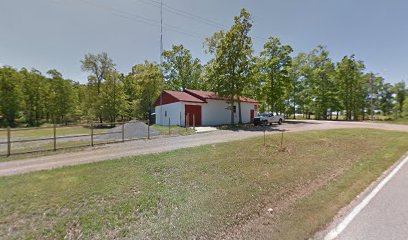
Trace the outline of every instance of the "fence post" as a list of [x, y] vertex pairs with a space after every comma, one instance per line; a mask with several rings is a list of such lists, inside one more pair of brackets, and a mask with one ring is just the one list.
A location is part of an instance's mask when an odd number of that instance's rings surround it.
[[189, 113], [187, 113], [186, 117], [187, 115], [186, 124], [186, 132], [189, 126]]
[[195, 114], [193, 114], [193, 130], [195, 130]]
[[57, 149], [57, 144], [56, 140], [57, 142], [56, 135], [56, 125], [54, 122], [53, 127], [53, 134], [54, 142], [53, 146], [54, 144], [53, 150], [56, 151]]
[[171, 121], [170, 123], [170, 116], [169, 118], [168, 124], [169, 128], [169, 135], [171, 135], [171, 130], [170, 125]]
[[147, 132], [147, 138], [150, 139], [150, 116], [148, 119], [148, 124], [147, 128], [148, 126], [148, 132], [147, 130], [148, 134]]
[[266, 144], [266, 125], [264, 125], [264, 147]]
[[94, 129], [93, 122], [91, 122], [91, 145], [93, 148], [94, 144]]
[[125, 129], [125, 123], [123, 123], [122, 126], [122, 142], [126, 141], [125, 140], [125, 131], [124, 133]]
[[11, 131], [9, 126], [7, 129], [7, 156], [10, 156], [11, 154]]
[[282, 150], [283, 146], [283, 141], [284, 133], [282, 130], [281, 137], [280, 147]]

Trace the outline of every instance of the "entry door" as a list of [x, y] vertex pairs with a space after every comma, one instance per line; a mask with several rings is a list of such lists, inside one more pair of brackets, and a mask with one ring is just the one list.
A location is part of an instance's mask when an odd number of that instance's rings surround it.
[[254, 120], [254, 110], [250, 110], [250, 122], [252, 123]]
[[185, 105], [185, 123], [186, 125], [193, 126], [194, 120], [195, 122], [195, 126], [200, 126], [201, 124], [201, 106], [199, 105]]

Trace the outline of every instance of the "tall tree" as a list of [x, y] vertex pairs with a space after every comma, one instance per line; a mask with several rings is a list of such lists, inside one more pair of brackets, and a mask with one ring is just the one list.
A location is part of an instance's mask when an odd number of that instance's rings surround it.
[[403, 109], [403, 105], [406, 98], [406, 96], [408, 92], [404, 81], [402, 81], [397, 83], [396, 83], [392, 89], [395, 95], [395, 99], [396, 105], [395, 103], [395, 108], [397, 112], [398, 116], [402, 116]]
[[22, 111], [23, 102], [23, 98], [21, 88], [20, 89], [21, 76], [15, 69], [7, 66], [5, 66], [0, 68], [0, 115], [2, 115], [3, 121], [2, 119], [3, 125], [13, 127], [16, 125], [16, 119], [20, 114], [21, 109]]
[[407, 97], [404, 101], [403, 106], [403, 116], [407, 118], [408, 118], [408, 99]]
[[132, 67], [132, 71], [127, 77], [131, 83], [132, 87], [135, 91], [130, 98], [134, 103], [135, 111], [135, 115], [138, 117], [145, 118], [150, 117], [152, 110], [154, 102], [159, 96], [164, 87], [164, 80], [162, 72], [160, 66], [155, 63], [146, 61], [142, 64], [138, 64]]
[[126, 107], [127, 101], [126, 103], [126, 98], [124, 90], [124, 86], [122, 77], [117, 71], [111, 70], [106, 76], [106, 81], [103, 82], [101, 86], [101, 105], [102, 115], [104, 119], [108, 119], [111, 123], [115, 123], [118, 117], [124, 115]]
[[49, 89], [49, 83], [46, 77], [42, 75], [40, 71], [33, 69], [30, 71], [24, 68], [19, 71], [22, 76], [22, 80], [21, 87], [23, 95], [25, 105], [24, 106], [24, 114], [26, 118], [28, 125], [33, 126], [38, 126], [41, 120], [44, 116], [49, 102], [47, 102], [47, 93]]
[[53, 120], [54, 121], [60, 123], [67, 123], [67, 117], [74, 112], [75, 108], [77, 104], [77, 95], [73, 87], [73, 83], [71, 80], [67, 80], [63, 79], [62, 74], [53, 68], [46, 73], [50, 76], [49, 101], [50, 101], [49, 107], [49, 111]]
[[309, 68], [310, 68], [307, 72], [306, 77], [307, 87], [310, 88], [310, 93], [313, 98], [311, 108], [315, 114], [315, 119], [327, 119], [328, 115], [334, 96], [334, 89], [335, 85], [333, 81], [334, 70], [335, 68], [327, 50], [324, 46], [319, 46], [311, 51], [309, 58]]
[[380, 88], [378, 95], [379, 99], [379, 106], [384, 116], [389, 114], [392, 112], [393, 106], [393, 92], [392, 85], [389, 83], [383, 83]]
[[201, 83], [200, 79], [202, 70], [202, 66], [198, 58], [193, 58], [189, 50], [182, 45], [173, 45], [171, 50], [164, 51], [163, 54], [164, 59], [163, 66], [166, 80], [166, 84], [170, 89], [178, 91], [181, 90], [185, 90], [186, 88], [193, 89], [201, 89]]
[[207, 45], [207, 51], [215, 55], [214, 59], [208, 67], [207, 73], [210, 86], [218, 95], [229, 97], [229, 101], [231, 114], [231, 125], [235, 122], [234, 116], [235, 108], [235, 102], [238, 102], [239, 118], [239, 123], [242, 123], [241, 106], [239, 96], [243, 93], [249, 82], [251, 72], [252, 42], [251, 38], [248, 34], [252, 26], [251, 14], [244, 9], [242, 9], [240, 15], [234, 18], [234, 23], [230, 29], [226, 32], [221, 32], [215, 33], [212, 37], [205, 40], [205, 44]]
[[364, 101], [368, 95], [368, 78], [363, 78], [363, 73], [364, 65], [362, 61], [357, 61], [353, 55], [349, 57], [346, 56], [337, 64], [336, 69], [336, 73], [335, 77], [336, 81], [336, 85], [339, 89], [338, 94], [339, 98], [346, 113], [346, 120], [357, 120], [361, 112], [364, 107]]
[[81, 66], [82, 70], [91, 74], [88, 78], [88, 83], [89, 89], [88, 93], [90, 94], [87, 99], [92, 102], [88, 105], [92, 108], [92, 111], [101, 122], [103, 121], [102, 110], [102, 106], [100, 105], [103, 99], [100, 99], [101, 87], [102, 83], [106, 80], [108, 73], [114, 70], [115, 65], [112, 60], [108, 56], [106, 52], [103, 52], [99, 54], [86, 54], [83, 60], [81, 60]]
[[303, 112], [303, 107], [305, 104], [307, 96], [303, 96], [304, 88], [304, 68], [307, 67], [307, 54], [303, 53], [299, 53], [299, 54], [292, 58], [292, 63], [289, 69], [288, 74], [291, 84], [291, 92], [289, 97], [291, 102], [292, 106], [286, 106], [292, 108], [291, 112], [293, 113], [293, 117], [295, 120], [296, 116], [297, 110], [302, 110]]
[[288, 45], [282, 45], [278, 38], [270, 37], [268, 41], [264, 45], [264, 49], [260, 52], [259, 66], [262, 78], [264, 80], [263, 89], [263, 93], [266, 97], [267, 102], [272, 112], [278, 112], [283, 113], [284, 111], [287, 98], [286, 97], [291, 84], [289, 76], [289, 69], [293, 60], [290, 55], [293, 51], [292, 47]]

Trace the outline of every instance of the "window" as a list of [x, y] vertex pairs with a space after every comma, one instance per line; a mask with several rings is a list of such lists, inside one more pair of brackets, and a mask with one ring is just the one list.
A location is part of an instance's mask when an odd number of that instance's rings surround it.
[[167, 111], [165, 111], [165, 117], [167, 117]]
[[233, 113], [236, 113], [236, 106], [233, 106]]

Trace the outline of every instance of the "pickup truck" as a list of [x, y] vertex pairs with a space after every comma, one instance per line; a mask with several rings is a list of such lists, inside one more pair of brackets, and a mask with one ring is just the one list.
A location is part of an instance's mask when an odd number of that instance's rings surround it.
[[280, 126], [284, 120], [284, 116], [280, 114], [276, 114], [269, 112], [265, 112], [267, 113], [262, 113], [258, 114], [258, 116], [254, 118], [254, 124], [255, 126], [260, 125], [270, 125], [273, 123], [278, 123]]

